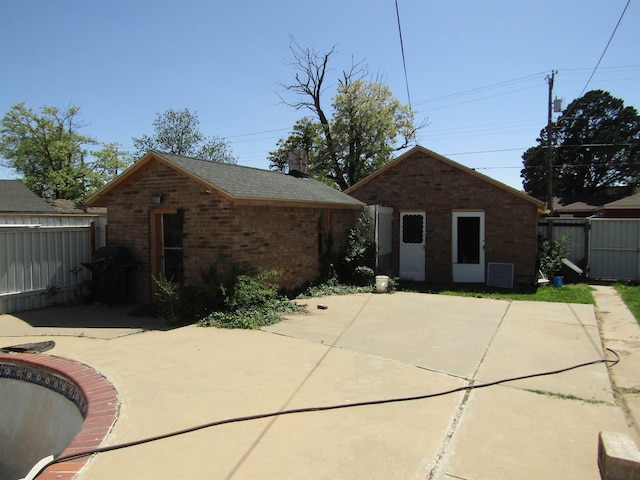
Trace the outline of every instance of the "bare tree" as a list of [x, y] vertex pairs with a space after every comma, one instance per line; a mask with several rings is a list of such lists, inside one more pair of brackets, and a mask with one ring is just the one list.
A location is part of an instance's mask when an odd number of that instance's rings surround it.
[[[279, 94], [283, 103], [297, 110], [307, 109], [312, 112], [320, 126], [323, 144], [318, 149], [317, 161], [309, 166], [311, 173], [334, 180], [341, 189], [346, 189], [391, 159], [391, 152], [407, 147], [415, 137], [416, 129], [413, 125], [413, 114], [409, 107], [401, 105], [392, 95], [388, 87], [377, 81], [367, 81], [368, 69], [360, 62], [353, 62], [348, 70], [343, 70], [338, 82], [338, 91], [333, 101], [331, 116], [327, 114], [322, 103], [327, 91], [326, 81], [330, 57], [336, 53], [336, 46], [323, 53], [311, 48], [303, 48], [292, 38], [290, 48], [293, 59], [291, 66], [295, 69], [294, 83], [281, 83], [284, 92], [292, 94], [293, 100], [287, 99]], [[396, 147], [396, 137], [402, 137], [403, 141]]]

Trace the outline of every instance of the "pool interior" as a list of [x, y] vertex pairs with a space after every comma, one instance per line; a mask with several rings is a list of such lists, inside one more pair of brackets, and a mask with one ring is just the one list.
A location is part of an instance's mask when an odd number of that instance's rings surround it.
[[[48, 455], [61, 456], [97, 448], [109, 432], [115, 422], [119, 408], [116, 389], [104, 377], [90, 367], [75, 361], [45, 354], [0, 353], [0, 403], [11, 406], [0, 411], [0, 446], [5, 445], [0, 451], [0, 480], [16, 480], [25, 476], [37, 462]], [[88, 456], [73, 462], [56, 464], [46, 469], [38, 476], [39, 480], [73, 478], [88, 460]]]

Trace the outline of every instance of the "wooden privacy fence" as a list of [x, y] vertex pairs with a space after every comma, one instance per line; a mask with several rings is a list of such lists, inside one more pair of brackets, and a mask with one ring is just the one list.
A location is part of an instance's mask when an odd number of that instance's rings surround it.
[[106, 244], [106, 217], [86, 215], [1, 215], [0, 220], [0, 313], [9, 313], [44, 307], [56, 303], [64, 303], [78, 300], [83, 289], [90, 278], [90, 273], [81, 263], [91, 261], [92, 253], [98, 248]]
[[571, 237], [569, 260], [584, 269], [588, 278], [610, 280], [623, 280], [640, 281], [640, 219], [596, 218], [575, 219], [571, 218], [554, 217], [542, 219], [539, 223], [539, 232], [544, 238], [556, 240], [567, 234]]

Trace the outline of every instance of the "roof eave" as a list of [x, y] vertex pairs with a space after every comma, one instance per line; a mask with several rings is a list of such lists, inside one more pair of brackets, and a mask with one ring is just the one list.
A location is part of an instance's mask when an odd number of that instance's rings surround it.
[[88, 199], [86, 203], [88, 207], [107, 206], [105, 202], [100, 202], [110, 193], [129, 178], [146, 167], [153, 159], [201, 184], [208, 189], [214, 190], [233, 202], [234, 197], [225, 191], [187, 170], [164, 158], [160, 152], [150, 151], [137, 162], [126, 170], [119, 176]]

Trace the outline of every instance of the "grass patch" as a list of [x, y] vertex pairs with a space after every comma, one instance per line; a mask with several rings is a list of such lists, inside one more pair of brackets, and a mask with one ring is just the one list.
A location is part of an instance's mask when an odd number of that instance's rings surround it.
[[554, 287], [550, 285], [545, 285], [525, 290], [512, 290], [496, 289], [481, 285], [439, 285], [401, 281], [397, 290], [467, 297], [512, 300], [521, 300], [565, 303], [588, 304], [595, 304], [591, 287], [586, 284], [568, 284], [561, 287]]
[[609, 403], [605, 401], [592, 399], [586, 399], [578, 397], [574, 395], [568, 394], [562, 394], [533, 389], [524, 389], [526, 391], [540, 395], [546, 396], [552, 398], [566, 400], [572, 400], [597, 405], [601, 405], [603, 404], [608, 405]]
[[640, 285], [633, 285], [618, 283], [613, 285], [623, 300], [640, 325]]
[[640, 394], [640, 387], [617, 387], [617, 391], [621, 393], [622, 394]]

